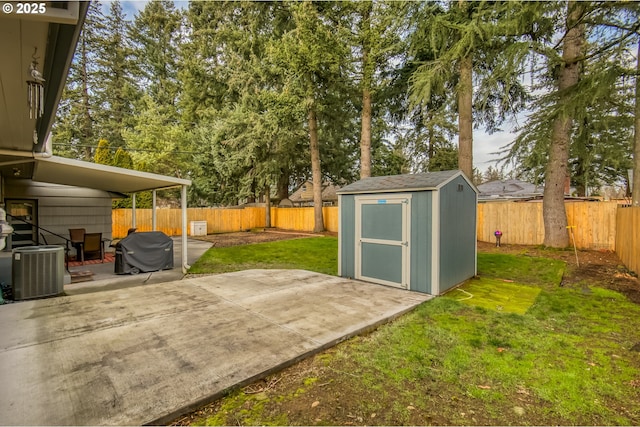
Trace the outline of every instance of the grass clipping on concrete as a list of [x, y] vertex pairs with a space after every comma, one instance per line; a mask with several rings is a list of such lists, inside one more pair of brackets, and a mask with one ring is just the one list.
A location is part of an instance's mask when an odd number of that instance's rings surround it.
[[[631, 349], [640, 341], [640, 307], [616, 292], [598, 287], [596, 283], [582, 283], [570, 288], [560, 287], [565, 264], [558, 260], [500, 254], [480, 254], [478, 258], [478, 276], [460, 288], [474, 294], [474, 298], [458, 302], [463, 293], [454, 291], [421, 305], [415, 310], [365, 336], [356, 337], [248, 387], [236, 391], [200, 412], [195, 424], [224, 425], [627, 425], [640, 425], [640, 353]], [[338, 255], [334, 245], [328, 245], [314, 253], [333, 260]], [[325, 239], [304, 239], [312, 245], [327, 243]], [[327, 267], [320, 262], [315, 272]], [[299, 260], [290, 264], [299, 269]], [[305, 258], [296, 252], [294, 258]], [[280, 258], [278, 265], [287, 264]]]

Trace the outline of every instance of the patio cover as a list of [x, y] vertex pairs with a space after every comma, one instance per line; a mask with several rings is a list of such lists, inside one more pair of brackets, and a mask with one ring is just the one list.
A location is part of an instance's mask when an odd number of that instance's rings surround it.
[[32, 179], [36, 181], [98, 189], [112, 192], [129, 193], [191, 185], [191, 181], [189, 180], [98, 164], [54, 156], [49, 157], [36, 157]]
[[[155, 229], [155, 190], [179, 187], [181, 188], [182, 232], [182, 270], [185, 274], [189, 266], [187, 262], [187, 195], [186, 188], [191, 184], [191, 180], [138, 171], [49, 155], [36, 155], [31, 159], [23, 159], [34, 164], [31, 178], [35, 181], [97, 189], [117, 193], [135, 193], [143, 191], [154, 190], [153, 200], [154, 208], [152, 214], [154, 231]], [[133, 222], [135, 228], [135, 198], [134, 200]]]

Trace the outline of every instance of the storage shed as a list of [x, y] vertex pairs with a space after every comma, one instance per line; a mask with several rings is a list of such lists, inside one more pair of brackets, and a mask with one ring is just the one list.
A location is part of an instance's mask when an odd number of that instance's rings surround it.
[[477, 220], [477, 189], [460, 170], [365, 178], [338, 190], [339, 204], [339, 276], [404, 288], [434, 295], [441, 294], [467, 279], [476, 275], [477, 265], [476, 225]]

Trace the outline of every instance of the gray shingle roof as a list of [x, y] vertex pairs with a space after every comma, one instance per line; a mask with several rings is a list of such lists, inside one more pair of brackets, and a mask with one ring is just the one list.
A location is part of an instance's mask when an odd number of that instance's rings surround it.
[[410, 190], [434, 190], [445, 183], [462, 173], [458, 170], [453, 170], [449, 171], [444, 171], [427, 173], [372, 177], [363, 179], [341, 188], [337, 193], [340, 194], [347, 194], [369, 192], [390, 192]]
[[511, 180], [498, 180], [485, 183], [477, 186], [480, 198], [525, 198], [540, 195], [543, 193], [543, 188], [530, 183], [513, 179]]

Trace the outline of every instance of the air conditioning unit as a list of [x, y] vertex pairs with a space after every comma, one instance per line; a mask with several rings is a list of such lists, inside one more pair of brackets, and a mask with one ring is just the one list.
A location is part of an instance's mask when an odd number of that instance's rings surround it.
[[13, 249], [12, 254], [12, 281], [14, 300], [20, 300], [37, 298], [62, 294], [64, 290], [64, 247], [53, 245], [29, 246]]

